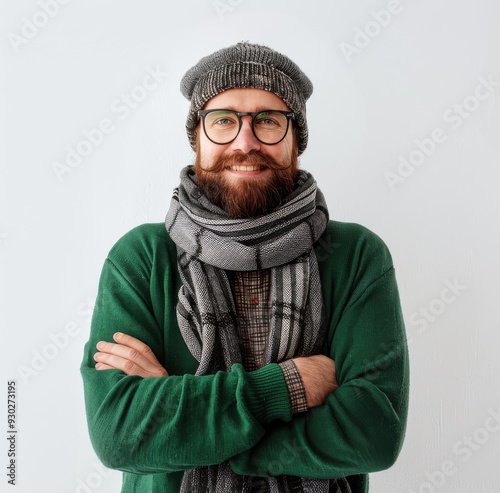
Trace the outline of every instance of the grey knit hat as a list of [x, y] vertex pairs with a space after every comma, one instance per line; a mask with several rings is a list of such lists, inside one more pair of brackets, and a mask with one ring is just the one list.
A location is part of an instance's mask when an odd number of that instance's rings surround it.
[[216, 95], [226, 90], [234, 88], [255, 88], [269, 91], [280, 97], [295, 114], [294, 124], [297, 129], [299, 155], [303, 152], [307, 146], [308, 134], [306, 115], [306, 102], [312, 93], [313, 86], [310, 80], [292, 60], [266, 46], [242, 42], [216, 52], [203, 58], [185, 74], [181, 81], [180, 87], [182, 93], [191, 103], [186, 125], [188, 139], [194, 151], [196, 147], [196, 129], [198, 122], [198, 110], [202, 109], [206, 102]]

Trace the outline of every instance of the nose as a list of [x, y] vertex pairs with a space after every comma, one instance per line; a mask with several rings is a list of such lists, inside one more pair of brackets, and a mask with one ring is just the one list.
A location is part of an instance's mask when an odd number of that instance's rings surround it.
[[261, 147], [261, 143], [255, 136], [252, 130], [252, 116], [246, 115], [242, 117], [242, 126], [240, 131], [238, 135], [234, 141], [230, 143], [232, 151], [239, 151], [244, 153], [248, 153], [251, 151], [259, 151]]

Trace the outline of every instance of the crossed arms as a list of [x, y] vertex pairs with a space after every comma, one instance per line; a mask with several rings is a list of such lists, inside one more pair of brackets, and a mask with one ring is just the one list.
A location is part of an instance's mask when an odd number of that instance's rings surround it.
[[[118, 332], [113, 335], [114, 343], [100, 341], [97, 345], [98, 352], [93, 356], [96, 362], [95, 369], [100, 370], [117, 369], [128, 375], [136, 375], [144, 378], [157, 377], [168, 377], [168, 371], [160, 364], [151, 348], [139, 340], [126, 334]], [[300, 374], [305, 390], [308, 409], [322, 405], [328, 395], [338, 387], [335, 376], [335, 365], [333, 360], [324, 355], [312, 355], [314, 356], [294, 358], [293, 360]]]
[[[174, 246], [152, 245], [151, 232], [138, 230], [129, 234], [125, 247], [119, 244], [112, 251], [103, 269], [89, 340], [82, 365], [89, 429], [94, 448], [106, 466], [137, 474], [168, 473], [228, 461], [235, 473], [254, 476], [289, 474], [305, 477], [334, 478], [380, 470], [391, 466], [399, 455], [405, 431], [408, 396], [408, 364], [406, 343], [394, 271], [382, 245], [356, 238], [356, 249], [349, 260], [352, 269], [323, 268], [323, 282], [329, 332], [324, 354], [294, 360], [304, 383], [309, 411], [292, 415], [286, 383], [279, 365], [274, 363], [249, 373], [236, 363], [229, 372], [218, 372], [213, 375], [193, 376], [197, 366], [176, 329], [175, 307], [179, 283], [176, 277], [176, 254]], [[368, 246], [385, 262], [374, 273], [373, 262], [364, 261], [363, 255]], [[271, 466], [286, 453], [279, 468]], [[163, 242], [159, 228], [153, 232]], [[115, 336], [117, 329], [127, 335]]]

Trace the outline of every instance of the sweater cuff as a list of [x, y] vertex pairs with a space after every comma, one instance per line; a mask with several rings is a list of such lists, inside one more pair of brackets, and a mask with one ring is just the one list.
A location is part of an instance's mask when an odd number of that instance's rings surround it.
[[250, 390], [248, 394], [248, 405], [253, 415], [261, 424], [265, 424], [277, 419], [284, 421], [290, 421], [293, 415], [290, 403], [287, 385], [282, 371], [279, 365], [275, 363], [271, 363], [258, 370], [247, 373], [247, 381], [250, 386]]
[[289, 395], [291, 405], [293, 414], [307, 411], [307, 402], [305, 388], [298, 370], [293, 360], [289, 359], [279, 364], [283, 372]]

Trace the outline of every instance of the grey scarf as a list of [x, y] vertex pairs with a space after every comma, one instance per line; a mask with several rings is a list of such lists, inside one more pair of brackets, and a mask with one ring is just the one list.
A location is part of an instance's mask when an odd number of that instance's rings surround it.
[[[234, 363], [242, 363], [240, 339], [238, 335], [236, 308], [227, 271], [245, 271], [270, 269], [271, 314], [269, 320], [269, 341], [263, 363], [279, 362], [301, 355], [310, 355], [320, 353], [326, 332], [319, 271], [313, 245], [325, 230], [328, 220], [328, 213], [324, 197], [310, 173], [300, 170], [296, 187], [283, 204], [266, 216], [246, 219], [232, 219], [222, 210], [211, 203], [199, 190], [193, 169], [190, 165], [181, 171], [181, 183], [174, 193], [165, 223], [171, 238], [177, 246], [178, 267], [182, 283], [177, 308], [177, 317], [180, 330], [189, 349], [199, 363], [196, 375], [210, 374], [220, 370], [229, 371]], [[268, 484], [257, 489], [255, 478], [234, 474], [227, 463], [219, 465], [195, 468], [185, 472], [181, 489], [185, 493], [205, 492], [222, 493], [261, 491], [277, 492], [342, 492], [351, 490], [338, 488], [342, 480], [312, 480], [289, 476], [263, 479]]]

